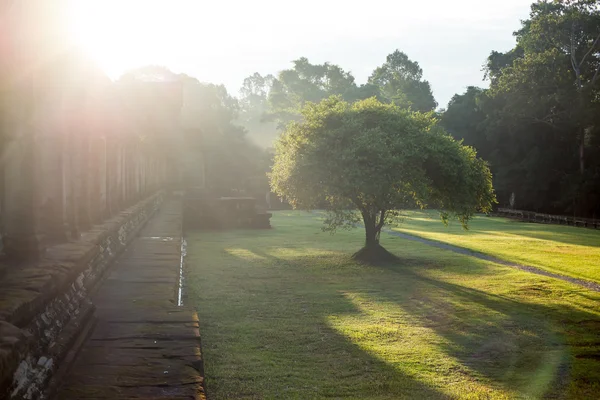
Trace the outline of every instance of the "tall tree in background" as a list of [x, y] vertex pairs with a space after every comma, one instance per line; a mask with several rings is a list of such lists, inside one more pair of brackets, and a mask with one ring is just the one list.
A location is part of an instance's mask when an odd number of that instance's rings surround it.
[[269, 148], [273, 146], [274, 141], [278, 135], [277, 124], [268, 118], [269, 106], [268, 97], [275, 79], [272, 75], [261, 76], [258, 72], [244, 79], [243, 85], [240, 91], [240, 111], [238, 121], [248, 132], [248, 137], [255, 143], [264, 148]]
[[516, 47], [506, 53], [492, 52], [485, 67], [485, 77], [490, 80], [490, 90], [468, 89], [465, 94], [455, 96], [441, 119], [444, 126], [456, 137], [477, 148], [490, 162], [501, 205], [506, 205], [511, 195], [516, 195], [516, 207], [543, 212], [576, 214], [582, 216], [597, 216], [600, 212], [600, 66], [600, 13], [597, 1], [585, 0], [537, 1], [532, 5], [530, 17], [515, 34], [517, 41]]
[[354, 101], [379, 95], [378, 88], [369, 84], [357, 86], [351, 73], [345, 71], [337, 65], [326, 63], [319, 65], [311, 64], [306, 57], [294, 61], [292, 69], [281, 71], [278, 76], [273, 82], [272, 88], [269, 94], [269, 100], [271, 115], [280, 122], [281, 128], [291, 121], [297, 121], [301, 119], [300, 110], [308, 102], [318, 102], [332, 95], [338, 95], [348, 101]]
[[486, 114], [482, 107], [481, 101], [481, 97], [486, 91], [481, 88], [470, 86], [464, 94], [457, 94], [452, 97], [445, 112], [441, 116], [441, 125], [455, 138], [464, 140], [465, 144], [476, 148], [479, 155], [487, 160], [492, 150], [488, 144], [489, 143], [482, 125], [486, 118]]
[[266, 99], [272, 85], [274, 77], [270, 74], [263, 77], [257, 72], [252, 75], [244, 79], [242, 88], [240, 90], [242, 105], [248, 104], [247, 105], [263, 104], [265, 99]]
[[[534, 186], [545, 183], [544, 190], [539, 193], [557, 208], [570, 210], [579, 215], [592, 215], [598, 206], [588, 200], [593, 198], [593, 187], [597, 186], [600, 171], [597, 159], [600, 128], [598, 124], [600, 53], [600, 13], [596, 1], [584, 0], [575, 1], [540, 1], [533, 4], [530, 19], [524, 22], [521, 30], [516, 32], [517, 48], [505, 56], [508, 65], [487, 72], [493, 77], [490, 95], [500, 107], [498, 113], [490, 115], [489, 123], [498, 126], [499, 122], [493, 118], [504, 119], [504, 130], [513, 135], [511, 142], [520, 150], [524, 172], [531, 175], [533, 171], [540, 171], [529, 181]], [[522, 144], [522, 138], [514, 139], [515, 132], [528, 136]], [[489, 64], [502, 58], [496, 53]]]
[[246, 130], [235, 122], [239, 120], [240, 106], [238, 100], [230, 95], [223, 85], [205, 84], [199, 82], [194, 78], [181, 75], [185, 83], [185, 104], [182, 111], [182, 123], [188, 134], [187, 143], [191, 148], [195, 147], [202, 152], [206, 170], [206, 187], [217, 196], [227, 196], [240, 191], [253, 191], [252, 185], [256, 177], [262, 175], [266, 186], [266, 178], [263, 165], [264, 151], [248, 139]]
[[240, 122], [248, 129], [253, 140], [264, 146], [269, 146], [277, 135], [277, 131], [274, 125], [267, 123], [275, 121], [280, 131], [291, 121], [300, 121], [302, 117], [300, 111], [307, 102], [318, 102], [333, 95], [338, 96], [351, 103], [373, 97], [385, 102], [391, 102], [405, 108], [411, 107], [415, 111], [431, 112], [437, 105], [434, 99], [428, 82], [422, 80], [422, 71], [418, 64], [412, 61], [403, 53], [396, 51], [388, 56], [386, 63], [375, 70], [368, 82], [362, 85], [357, 85], [354, 76], [337, 65], [329, 63], [312, 64], [305, 56], [293, 61], [293, 68], [281, 71], [275, 78], [270, 75], [264, 76], [256, 73], [246, 78], [240, 91], [241, 115]]
[[397, 50], [387, 56], [386, 61], [383, 65], [375, 69], [369, 79], [369, 83], [379, 88], [383, 97], [388, 101], [402, 107], [410, 107], [415, 111], [427, 112], [436, 109], [437, 103], [433, 96], [429, 82], [423, 79], [423, 71], [417, 62], [410, 60], [406, 54]]
[[119, 90], [119, 108], [125, 110], [129, 118], [135, 118], [135, 137], [140, 144], [160, 152], [171, 159], [171, 163], [175, 163], [178, 158], [178, 154], [182, 149], [182, 143], [175, 138], [164, 133], [172, 131], [173, 125], [177, 123], [182, 103], [182, 83], [178, 76], [164, 66], [148, 65], [128, 71], [121, 76], [117, 82]]

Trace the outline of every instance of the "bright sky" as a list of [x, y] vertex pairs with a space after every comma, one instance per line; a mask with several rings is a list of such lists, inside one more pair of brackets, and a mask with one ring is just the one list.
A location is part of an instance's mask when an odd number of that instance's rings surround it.
[[101, 64], [109, 76], [115, 78], [128, 69], [149, 64], [165, 65], [175, 72], [184, 72], [205, 82], [222, 83], [236, 96], [244, 78], [255, 72], [263, 74], [275, 73], [290, 66], [292, 60], [305, 56], [313, 63], [332, 62], [353, 73], [359, 83], [364, 83], [373, 69], [384, 62], [386, 55], [398, 48], [420, 64], [440, 106], [445, 107], [453, 94], [464, 91], [468, 85], [485, 86], [481, 69], [491, 50], [506, 51], [514, 45], [513, 31], [519, 28], [521, 19], [527, 18], [532, 0], [416, 0], [306, 0], [294, 2], [278, 0], [210, 0], [72, 0], [72, 29], [78, 40]]

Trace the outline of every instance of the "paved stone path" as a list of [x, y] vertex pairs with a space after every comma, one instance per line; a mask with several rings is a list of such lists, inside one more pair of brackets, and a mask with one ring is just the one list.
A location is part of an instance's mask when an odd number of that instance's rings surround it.
[[593, 291], [600, 292], [600, 284], [585, 280], [571, 277], [546, 271], [532, 266], [528, 266], [510, 262], [485, 254], [476, 252], [468, 249], [412, 235], [400, 232], [388, 230], [388, 234], [406, 239], [416, 241], [428, 245], [442, 249], [474, 257], [506, 266], [543, 276], [549, 277], [569, 282]]
[[62, 378], [53, 398], [62, 400], [89, 399], [205, 399], [202, 381], [202, 367], [197, 317], [193, 309], [177, 306], [182, 233], [181, 201], [177, 199], [165, 200], [158, 213], [154, 216], [113, 267], [93, 298], [96, 309], [97, 323], [89, 338], [82, 347], [68, 372]]

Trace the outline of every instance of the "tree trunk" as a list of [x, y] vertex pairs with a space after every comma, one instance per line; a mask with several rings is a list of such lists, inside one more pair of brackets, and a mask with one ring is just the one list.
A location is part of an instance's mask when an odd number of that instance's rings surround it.
[[579, 146], [579, 159], [580, 173], [583, 175], [585, 172], [585, 130], [581, 127], [579, 141], [580, 141]]
[[381, 215], [378, 221], [378, 213], [371, 214], [367, 213], [363, 213], [363, 220], [365, 228], [365, 247], [379, 247], [379, 242], [380, 232], [382, 228], [383, 224], [384, 217], [385, 211], [381, 211]]
[[379, 242], [380, 234], [382, 228], [384, 224], [386, 212], [385, 210], [381, 210], [372, 213], [362, 212], [363, 219], [365, 230], [365, 245], [363, 248], [353, 255], [353, 258], [358, 261], [370, 264], [378, 264], [398, 261], [397, 257], [390, 253], [381, 246]]
[[365, 232], [366, 236], [365, 247], [374, 247], [379, 245], [379, 242], [377, 233], [374, 219], [370, 219], [368, 223], [365, 219]]

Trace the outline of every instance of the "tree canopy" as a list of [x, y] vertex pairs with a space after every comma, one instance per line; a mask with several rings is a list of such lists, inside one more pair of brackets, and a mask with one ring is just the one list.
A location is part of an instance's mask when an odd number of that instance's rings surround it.
[[353, 75], [336, 65], [328, 63], [320, 64], [311, 64], [307, 58], [303, 57], [293, 61], [293, 68], [281, 71], [273, 81], [269, 95], [270, 114], [279, 121], [282, 128], [287, 123], [294, 120], [299, 120], [301, 116], [300, 109], [308, 102], [318, 102], [332, 95], [338, 95], [349, 101], [367, 98], [378, 93], [376, 88], [370, 85], [357, 86]]
[[244, 79], [243, 85], [240, 90], [239, 113], [237, 120], [239, 124], [245, 127], [248, 132], [248, 137], [255, 143], [264, 148], [272, 147], [273, 143], [279, 132], [277, 129], [277, 123], [268, 117], [269, 110], [269, 104], [268, 97], [275, 79], [272, 75], [263, 76], [259, 73], [256, 73]]
[[181, 113], [182, 125], [187, 131], [186, 143], [189, 149], [195, 149], [202, 153], [206, 170], [206, 188], [218, 196], [227, 196], [240, 191], [251, 193], [255, 191], [253, 185], [258, 177], [262, 177], [263, 186], [267, 186], [265, 173], [264, 150], [248, 139], [247, 132], [243, 126], [238, 124], [241, 107], [237, 99], [230, 95], [223, 85], [205, 84], [199, 82], [194, 78], [181, 75], [184, 82], [185, 103]]
[[291, 123], [276, 144], [275, 162], [270, 177], [273, 191], [286, 198], [295, 208], [308, 209], [323, 206], [329, 213], [325, 229], [332, 231], [353, 226], [360, 221], [364, 222], [366, 237], [365, 254], [368, 259], [372, 253], [378, 253], [380, 232], [383, 226], [393, 220], [401, 209], [432, 206], [440, 209], [444, 218], [455, 216], [465, 225], [475, 211], [490, 211], [495, 198], [491, 184], [491, 174], [485, 162], [477, 157], [473, 149], [462, 145], [446, 133], [431, 114], [416, 113], [391, 104], [384, 104], [373, 98], [350, 104], [337, 95], [316, 103], [308, 103], [302, 110], [302, 122]]
[[530, 17], [515, 34], [517, 41], [515, 48], [505, 53], [492, 52], [485, 67], [485, 76], [490, 79], [490, 88], [486, 90], [471, 88], [463, 95], [458, 95], [453, 98], [442, 118], [443, 125], [456, 137], [475, 147], [491, 164], [500, 201], [505, 206], [513, 196], [517, 208], [554, 213], [568, 213], [584, 216], [597, 216], [600, 211], [600, 105], [600, 12], [596, 1], [582, 0], [563, 1], [539, 1], [532, 4]]
[[418, 63], [410, 60], [406, 54], [397, 50], [388, 56], [386, 62], [381, 66], [375, 69], [368, 81], [363, 84], [357, 84], [353, 75], [339, 66], [328, 62], [321, 64], [313, 64], [305, 57], [294, 60], [292, 68], [281, 71], [275, 76], [255, 73], [245, 79], [240, 90], [240, 102], [241, 106], [240, 121], [249, 131], [254, 141], [266, 147], [270, 146], [279, 133], [289, 122], [302, 120], [301, 110], [307, 102], [318, 102], [333, 95], [339, 96], [346, 101], [353, 102], [373, 97], [383, 102], [387, 102], [418, 111], [426, 112], [434, 109], [437, 105], [428, 82], [422, 79], [423, 72]]
[[425, 112], [434, 110], [437, 105], [431, 90], [429, 82], [423, 79], [423, 72], [418, 63], [409, 59], [407, 55], [403, 52], [397, 50], [387, 56], [386, 61], [383, 65], [375, 69], [369, 79], [369, 83], [379, 88], [382, 96], [387, 101], [403, 107], [410, 107], [415, 111]]

